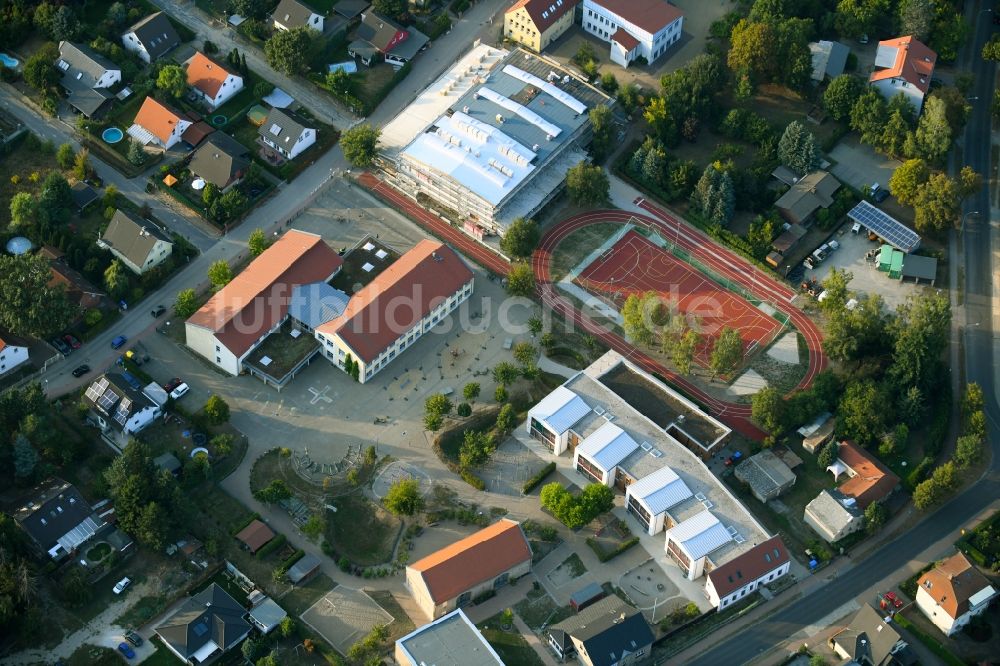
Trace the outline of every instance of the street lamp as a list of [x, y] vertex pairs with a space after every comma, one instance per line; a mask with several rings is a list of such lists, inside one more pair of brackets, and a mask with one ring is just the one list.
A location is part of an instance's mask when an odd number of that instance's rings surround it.
[[980, 215], [980, 211], [971, 211], [966, 213], [962, 216], [959, 233], [960, 239], [963, 235], [965, 222], [968, 217], [972, 215], [976, 215], [976, 216]]

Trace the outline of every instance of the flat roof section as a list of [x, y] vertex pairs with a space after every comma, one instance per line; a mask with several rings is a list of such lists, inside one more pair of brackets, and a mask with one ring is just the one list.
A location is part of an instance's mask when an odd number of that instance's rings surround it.
[[504, 662], [484, 638], [461, 609], [457, 609], [399, 639], [398, 643], [405, 657], [410, 661], [405, 666], [433, 665], [438, 666], [503, 666]]

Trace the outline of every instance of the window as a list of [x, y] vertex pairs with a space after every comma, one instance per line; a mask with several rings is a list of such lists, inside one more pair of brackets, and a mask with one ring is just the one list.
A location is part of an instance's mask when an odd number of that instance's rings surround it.
[[220, 352], [221, 350], [220, 346], [218, 345], [216, 345], [215, 350], [216, 352]]

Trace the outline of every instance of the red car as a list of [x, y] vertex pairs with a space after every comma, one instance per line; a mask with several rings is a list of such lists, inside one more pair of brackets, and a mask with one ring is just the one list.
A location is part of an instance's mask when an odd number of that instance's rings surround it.
[[897, 609], [901, 608], [904, 604], [902, 600], [893, 592], [887, 592], [884, 596], [886, 600], [887, 600]]
[[725, 458], [724, 464], [726, 467], [730, 467], [734, 464], [734, 460], [732, 456]]
[[74, 350], [81, 349], [81, 342], [71, 334], [67, 334], [63, 336], [63, 340]]
[[176, 377], [165, 383], [163, 387], [166, 392], [169, 393], [176, 389], [179, 385], [183, 383], [181, 379]]

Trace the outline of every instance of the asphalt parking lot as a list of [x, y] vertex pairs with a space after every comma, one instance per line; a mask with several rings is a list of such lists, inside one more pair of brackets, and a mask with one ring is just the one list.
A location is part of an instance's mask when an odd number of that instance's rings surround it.
[[889, 180], [896, 169], [901, 163], [878, 153], [870, 146], [862, 145], [854, 136], [841, 141], [830, 151], [829, 156], [834, 163], [830, 170], [840, 181], [846, 183], [859, 190], [877, 182], [883, 187], [887, 187]]

